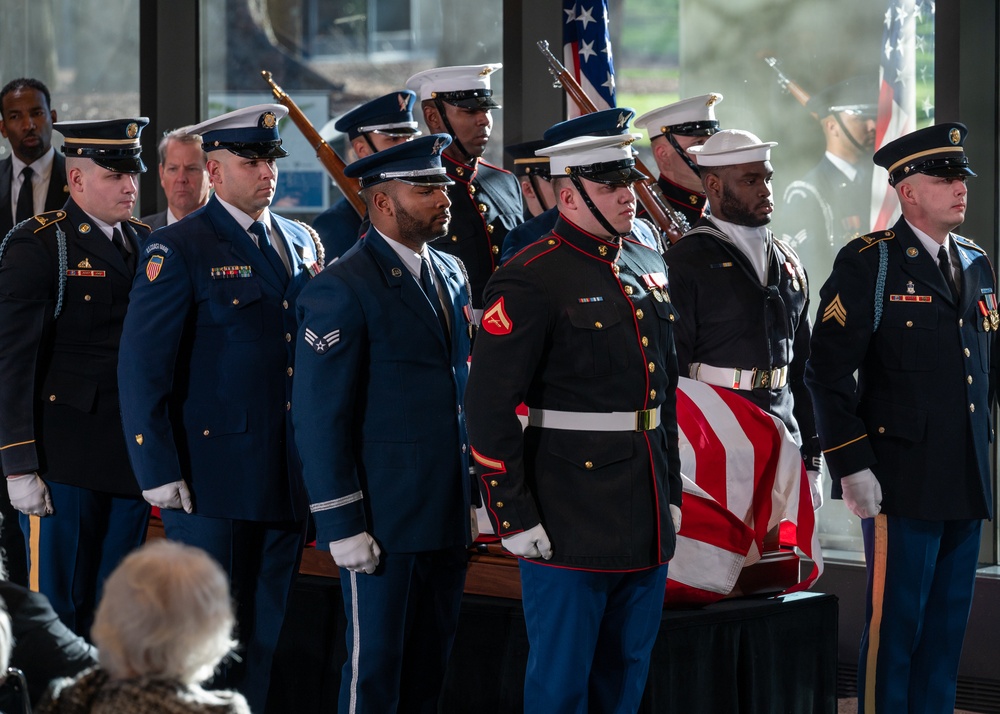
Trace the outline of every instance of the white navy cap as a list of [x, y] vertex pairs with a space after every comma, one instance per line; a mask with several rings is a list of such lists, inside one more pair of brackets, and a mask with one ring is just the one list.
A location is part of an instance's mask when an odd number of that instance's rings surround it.
[[550, 175], [554, 178], [567, 175], [575, 175], [596, 182], [608, 184], [630, 183], [648, 178], [635, 168], [635, 161], [631, 145], [637, 139], [642, 137], [637, 134], [623, 134], [612, 136], [583, 136], [570, 139], [563, 142], [537, 151], [536, 155], [549, 157]]
[[747, 131], [731, 129], [718, 131], [703, 144], [689, 147], [686, 152], [696, 157], [698, 166], [725, 166], [756, 162], [769, 161], [771, 147], [777, 146], [777, 142], [763, 142], [755, 135]]
[[488, 109], [501, 107], [492, 97], [492, 90], [490, 84], [490, 74], [501, 69], [503, 65], [499, 63], [443, 67], [426, 70], [413, 75], [407, 81], [404, 87], [416, 93], [420, 100], [438, 99], [456, 106], [473, 109]]
[[288, 114], [288, 108], [279, 104], [261, 104], [235, 110], [205, 121], [190, 128], [190, 132], [200, 134], [203, 142], [203, 149], [207, 152], [224, 149], [244, 158], [259, 159], [273, 159], [285, 157], [289, 154], [281, 147], [282, 143], [278, 132], [278, 122]]
[[635, 120], [634, 127], [645, 128], [651, 138], [669, 133], [688, 136], [710, 136], [718, 132], [720, 124], [715, 115], [715, 105], [723, 100], [723, 94], [715, 92], [682, 100], [653, 110], [644, 114]]

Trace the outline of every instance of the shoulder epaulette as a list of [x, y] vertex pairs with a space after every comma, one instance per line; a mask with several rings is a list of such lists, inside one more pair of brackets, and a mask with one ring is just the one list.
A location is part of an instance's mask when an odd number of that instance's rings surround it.
[[298, 219], [293, 219], [293, 221], [303, 227], [314, 243], [317, 257], [317, 263], [321, 271], [325, 266], [325, 249], [319, 235], [312, 226]]
[[878, 231], [861, 236], [850, 243], [857, 248], [859, 253], [879, 243], [893, 239], [895, 236], [894, 232], [890, 230]]
[[[67, 214], [64, 210], [58, 209], [33, 216], [31, 220], [35, 221], [40, 225], [36, 228], [31, 232], [36, 233], [46, 227], [62, 220], [66, 218]], [[29, 224], [28, 229], [32, 228]]]
[[523, 248], [510, 259], [508, 263], [512, 262], [516, 259], [526, 265], [530, 262], [556, 249], [562, 244], [562, 240], [555, 234], [549, 233], [536, 241]]
[[961, 244], [964, 247], [986, 255], [988, 255], [986, 251], [981, 247], [979, 246], [971, 239], [953, 234], [953, 238], [955, 238], [957, 243]]
[[135, 225], [141, 226], [151, 231], [153, 229], [149, 225], [134, 217], [129, 217], [128, 221]]

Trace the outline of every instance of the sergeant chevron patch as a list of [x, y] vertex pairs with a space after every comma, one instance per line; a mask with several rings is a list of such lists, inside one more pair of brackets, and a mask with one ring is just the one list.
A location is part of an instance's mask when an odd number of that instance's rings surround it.
[[305, 342], [310, 345], [316, 353], [321, 355], [326, 353], [330, 348], [340, 341], [340, 330], [334, 330], [321, 337], [310, 329], [306, 327], [304, 335]]
[[846, 326], [846, 322], [847, 312], [842, 303], [838, 293], [832, 301], [828, 304], [823, 313], [822, 323], [832, 319], [839, 323], [842, 327]]

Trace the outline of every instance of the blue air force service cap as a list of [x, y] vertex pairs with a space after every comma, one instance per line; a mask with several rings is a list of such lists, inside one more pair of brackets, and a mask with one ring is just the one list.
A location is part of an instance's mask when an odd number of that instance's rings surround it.
[[346, 166], [343, 172], [349, 177], [359, 179], [361, 189], [391, 180], [395, 180], [414, 185], [448, 185], [453, 183], [441, 163], [440, 154], [453, 141], [448, 134], [432, 134], [399, 144], [362, 158]]
[[503, 67], [501, 63], [444, 67], [422, 71], [410, 77], [405, 84], [406, 88], [415, 92], [421, 100], [437, 99], [461, 108], [486, 110], [501, 107], [492, 97], [493, 93], [490, 84], [490, 75]]
[[626, 107], [603, 110], [583, 115], [555, 124], [544, 132], [543, 137], [549, 146], [582, 136], [621, 136], [629, 133], [629, 123], [635, 115], [634, 109]]
[[119, 119], [70, 121], [57, 122], [53, 125], [64, 137], [64, 143], [61, 150], [68, 157], [90, 159], [104, 168], [117, 173], [142, 173], [146, 171], [146, 167], [141, 158], [140, 134], [143, 127], [147, 125], [149, 120], [145, 117]]
[[873, 157], [874, 163], [886, 169], [889, 175], [889, 182], [893, 187], [899, 182], [917, 173], [940, 177], [977, 176], [970, 168], [963, 144], [968, 131], [966, 125], [959, 123], [945, 123], [924, 128], [903, 136], [882, 147]]
[[505, 146], [505, 152], [513, 159], [514, 167], [513, 173], [518, 176], [527, 176], [534, 175], [546, 179], [550, 177], [548, 157], [535, 155], [537, 151], [551, 145], [553, 142], [542, 140], [536, 140]]
[[719, 130], [720, 124], [715, 115], [715, 105], [723, 101], [723, 95], [714, 92], [685, 99], [648, 112], [636, 119], [635, 127], [646, 129], [651, 139], [661, 135], [673, 134], [687, 136], [711, 136]]
[[576, 137], [539, 151], [539, 155], [549, 156], [550, 170], [553, 177], [566, 176], [577, 176], [596, 182], [606, 184], [626, 184], [649, 178], [636, 169], [631, 144], [641, 136], [637, 134], [626, 134], [611, 136], [588, 136]]
[[416, 99], [415, 93], [409, 90], [401, 90], [370, 101], [353, 108], [338, 119], [334, 125], [336, 130], [346, 134], [352, 140], [366, 133], [376, 133], [392, 137], [411, 136], [419, 135], [418, 124], [413, 118], [412, 109]]
[[286, 157], [289, 153], [280, 147], [282, 143], [278, 131], [278, 122], [287, 115], [289, 109], [279, 104], [260, 104], [236, 110], [205, 121], [190, 128], [190, 133], [201, 134], [204, 151], [209, 152], [224, 149], [238, 156], [249, 159], [274, 159]]

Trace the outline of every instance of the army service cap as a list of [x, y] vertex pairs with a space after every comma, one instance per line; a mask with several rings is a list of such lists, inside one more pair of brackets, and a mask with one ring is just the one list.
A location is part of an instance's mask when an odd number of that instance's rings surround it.
[[717, 167], [769, 161], [771, 148], [777, 146], [777, 142], [763, 142], [755, 135], [745, 130], [725, 129], [714, 134], [703, 144], [689, 147], [686, 152], [696, 157], [696, 161], [699, 166]]
[[191, 127], [190, 133], [201, 134], [204, 151], [209, 152], [224, 149], [243, 158], [252, 159], [274, 159], [286, 157], [289, 153], [281, 147], [282, 143], [278, 131], [278, 122], [288, 114], [288, 109], [281, 104], [259, 104], [229, 112]]
[[359, 179], [361, 189], [391, 180], [395, 180], [414, 185], [449, 185], [454, 183], [447, 175], [446, 169], [441, 165], [441, 152], [453, 141], [448, 134], [433, 134], [398, 144], [360, 159], [346, 166], [344, 172], [348, 177]]
[[506, 146], [504, 150], [506, 154], [512, 158], [514, 166], [513, 173], [518, 176], [525, 176], [534, 175], [546, 179], [550, 179], [549, 160], [547, 156], [538, 156], [535, 152], [548, 146], [552, 143], [544, 140], [535, 140]]
[[415, 92], [404, 89], [375, 99], [353, 108], [338, 119], [334, 125], [336, 130], [346, 134], [352, 140], [366, 133], [377, 133], [392, 137], [419, 136], [418, 125], [413, 116], [412, 111], [416, 98]]
[[689, 98], [652, 110], [639, 117], [635, 122], [635, 128], [645, 128], [651, 139], [661, 135], [673, 134], [687, 136], [711, 136], [719, 131], [720, 124], [715, 115], [715, 106], [723, 100], [723, 94], [713, 92]]
[[970, 168], [964, 149], [964, 141], [968, 131], [966, 125], [959, 123], [945, 123], [924, 128], [902, 136], [879, 149], [873, 157], [874, 163], [888, 170], [890, 185], [894, 186], [899, 182], [917, 173], [940, 177], [977, 176]]
[[64, 136], [64, 143], [61, 150], [69, 158], [88, 158], [104, 168], [117, 173], [145, 173], [146, 167], [140, 156], [141, 151], [140, 138], [141, 130], [150, 121], [145, 117], [119, 119], [68, 121], [57, 122], [53, 126]]
[[444, 67], [426, 70], [412, 76], [405, 82], [405, 87], [415, 92], [420, 100], [437, 99], [461, 108], [486, 110], [501, 107], [492, 97], [493, 93], [490, 84], [490, 74], [501, 69], [503, 65], [499, 63]]
[[600, 183], [609, 184], [626, 184], [649, 178], [635, 168], [635, 162], [631, 145], [636, 139], [641, 138], [637, 133], [611, 136], [585, 136], [573, 138], [538, 151], [538, 155], [549, 156], [550, 172], [553, 177], [565, 176], [576, 176]]

